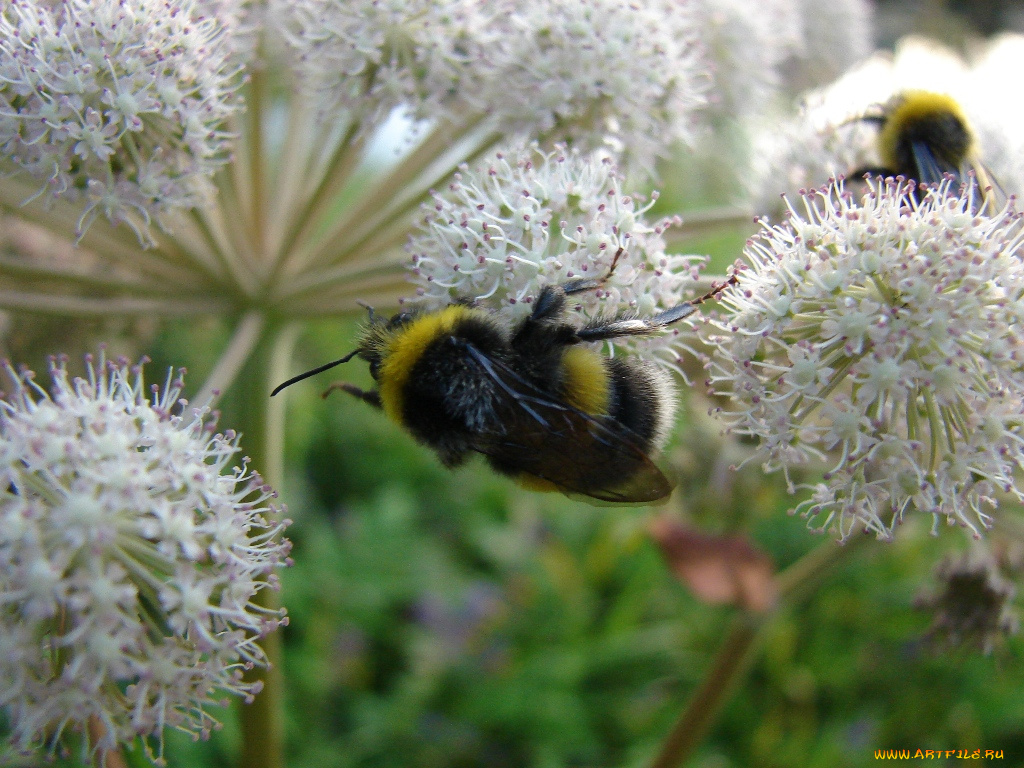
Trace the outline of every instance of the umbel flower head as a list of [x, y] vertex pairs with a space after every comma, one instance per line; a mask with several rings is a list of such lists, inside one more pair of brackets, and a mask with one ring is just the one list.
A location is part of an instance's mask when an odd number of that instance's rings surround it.
[[692, 11], [685, 1], [657, 0], [641, 4], [620, 0], [496, 0], [486, 3], [463, 0], [414, 0], [387, 4], [372, 0], [278, 0], [281, 18], [291, 16], [290, 39], [302, 65], [302, 82], [313, 88], [336, 121], [338, 108], [361, 130], [380, 122], [395, 108], [405, 108], [415, 119], [483, 127], [490, 132], [547, 137], [548, 141], [570, 141], [592, 148], [610, 139], [628, 156], [646, 168], [674, 142], [690, 138], [693, 110], [702, 103], [707, 84]]
[[[14, 747], [26, 751], [49, 740], [52, 750], [68, 732], [83, 731], [85, 748], [110, 750], [141, 735], [150, 758], [162, 760], [162, 730], [169, 726], [203, 737], [219, 724], [208, 710], [226, 692], [251, 700], [260, 686], [241, 679], [244, 669], [267, 662], [256, 641], [285, 621], [284, 612], [259, 608], [252, 599], [260, 589], [278, 587], [274, 570], [286, 563], [290, 544], [282, 538], [271, 489], [243, 462], [224, 472], [238, 451], [238, 437], [230, 432], [213, 434], [208, 409], [190, 408], [179, 397], [183, 383], [169, 374], [165, 388], [145, 390], [141, 366], [107, 362], [102, 353], [97, 361], [87, 358], [87, 378], [70, 380], [63, 359], [51, 363], [52, 390], [49, 394], [34, 381], [32, 373], [5, 366], [13, 385], [13, 394], [0, 401], [0, 551], [0, 702], [8, 714]], [[159, 746], [154, 756], [148, 736]]]
[[891, 180], [872, 182], [863, 200], [850, 200], [841, 183], [805, 196], [803, 211], [792, 210], [784, 226], [765, 227], [745, 248], [745, 266], [721, 297], [726, 312], [707, 327], [706, 340], [715, 347], [707, 363], [712, 391], [732, 397], [722, 414], [733, 431], [760, 439], [759, 455], [768, 470], [787, 469], [816, 457], [832, 456], [824, 479], [797, 509], [823, 529], [836, 524], [843, 539], [862, 528], [887, 539], [909, 511], [934, 515], [933, 530], [942, 518], [977, 535], [988, 526], [996, 492], [1024, 498], [1012, 475], [1024, 461], [1024, 264], [1021, 252], [1021, 215], [1009, 207], [991, 218], [974, 213], [973, 186], [957, 192], [948, 182], [924, 192]]
[[129, 224], [141, 238], [153, 215], [198, 203], [210, 174], [228, 159], [228, 149], [224, 123], [240, 106], [232, 94], [240, 81], [236, 65], [232, 64], [225, 28], [212, 17], [203, 17], [198, 0], [62, 0], [45, 3], [11, 0], [0, 10], [0, 152], [10, 172], [12, 165], [35, 180], [25, 188], [30, 194], [75, 201], [81, 211], [76, 228], [79, 236], [97, 215]]
[[[512, 318], [524, 317], [542, 288], [577, 278], [608, 278], [599, 290], [574, 295], [572, 304], [588, 319], [625, 312], [649, 315], [681, 303], [696, 278], [704, 257], [666, 253], [662, 232], [679, 220], [675, 217], [649, 223], [643, 217], [657, 198], [656, 192], [648, 203], [622, 192], [622, 180], [614, 163], [606, 157], [558, 147], [550, 153], [529, 145], [497, 153], [472, 170], [464, 164], [444, 192], [433, 193], [433, 203], [423, 204], [424, 216], [409, 245], [418, 303], [432, 310], [466, 297]], [[662, 361], [672, 366], [678, 362], [678, 331], [630, 343], [661, 354]]]

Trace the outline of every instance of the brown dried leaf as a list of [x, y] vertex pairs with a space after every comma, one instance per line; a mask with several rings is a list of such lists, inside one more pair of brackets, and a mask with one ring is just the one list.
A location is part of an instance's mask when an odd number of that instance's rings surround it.
[[672, 570], [697, 598], [708, 604], [735, 604], [749, 611], [764, 612], [774, 607], [778, 598], [778, 589], [774, 576], [774, 566], [769, 556], [757, 548], [744, 536], [723, 536], [704, 534], [666, 515], [651, 523], [651, 533]]

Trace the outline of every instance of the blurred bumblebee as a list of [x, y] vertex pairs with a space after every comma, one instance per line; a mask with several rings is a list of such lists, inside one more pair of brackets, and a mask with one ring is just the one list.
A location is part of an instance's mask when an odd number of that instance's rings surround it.
[[402, 312], [386, 320], [372, 313], [354, 352], [286, 381], [271, 393], [358, 356], [367, 362], [378, 389], [365, 391], [345, 382], [333, 383], [323, 396], [338, 388], [378, 408], [436, 453], [445, 467], [456, 467], [473, 453], [483, 454], [492, 468], [532, 490], [558, 491], [594, 502], [619, 503], [652, 502], [670, 495], [671, 484], [649, 456], [663, 446], [673, 422], [676, 395], [668, 373], [648, 361], [604, 356], [588, 345], [610, 339], [653, 334], [693, 313], [697, 305], [712, 294], [644, 319], [628, 313], [578, 326], [567, 320], [567, 297], [600, 287], [609, 275], [599, 279], [579, 280], [541, 289], [528, 317], [514, 323], [469, 301], [459, 300], [437, 311]]
[[884, 176], [902, 176], [919, 184], [938, 185], [948, 174], [959, 184], [976, 184], [982, 199], [982, 208], [992, 212], [1005, 201], [1005, 195], [980, 161], [976, 138], [960, 105], [949, 95], [921, 90], [907, 90], [894, 96], [875, 113], [857, 119], [878, 123], [877, 148], [882, 166], [858, 169], [853, 175], [861, 176], [867, 173]]

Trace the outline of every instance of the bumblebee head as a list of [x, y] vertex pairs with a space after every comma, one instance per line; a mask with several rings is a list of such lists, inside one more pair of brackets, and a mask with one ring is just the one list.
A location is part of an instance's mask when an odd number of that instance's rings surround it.
[[384, 319], [375, 313], [371, 306], [365, 305], [369, 313], [369, 322], [362, 332], [358, 346], [344, 357], [302, 373], [282, 383], [271, 392], [272, 397], [288, 386], [320, 373], [348, 361], [357, 356], [369, 363], [370, 373], [376, 381], [380, 379], [381, 366], [389, 353], [392, 340], [401, 335], [402, 331], [413, 319], [413, 313], [401, 312], [388, 319]]
[[413, 312], [402, 311], [386, 319], [376, 314], [371, 310], [368, 324], [362, 329], [356, 349], [353, 354], [366, 361], [372, 378], [379, 383], [381, 376], [381, 368], [385, 361], [394, 351], [396, 341], [400, 339], [417, 316]]

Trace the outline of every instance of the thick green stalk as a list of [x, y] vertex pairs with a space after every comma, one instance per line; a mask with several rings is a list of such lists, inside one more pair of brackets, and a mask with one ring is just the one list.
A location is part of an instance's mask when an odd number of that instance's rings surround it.
[[195, 403], [201, 406], [217, 399], [232, 386], [236, 378], [259, 343], [265, 327], [266, 318], [256, 310], [248, 312], [239, 319], [233, 332], [232, 337], [209, 376], [194, 399]]
[[693, 751], [703, 740], [706, 733], [732, 692], [752, 663], [757, 639], [764, 621], [762, 617], [748, 613], [741, 613], [734, 618], [729, 632], [719, 649], [711, 668], [663, 743], [658, 756], [652, 764], [652, 768], [676, 768], [683, 765]]
[[[275, 488], [280, 488], [283, 471], [283, 398], [269, 398], [272, 382], [284, 379], [298, 327], [268, 321], [257, 343], [224, 403], [227, 414], [224, 425], [240, 431], [242, 448], [251, 461], [250, 466]], [[254, 668], [245, 676], [248, 681], [261, 680], [264, 687], [251, 704], [242, 704], [239, 708], [242, 743], [239, 764], [240, 768], [284, 768], [284, 691], [282, 671], [281, 632], [276, 630], [262, 639], [261, 644], [270, 666], [266, 668]], [[265, 608], [276, 609], [281, 605], [281, 593], [264, 588], [253, 600]]]

